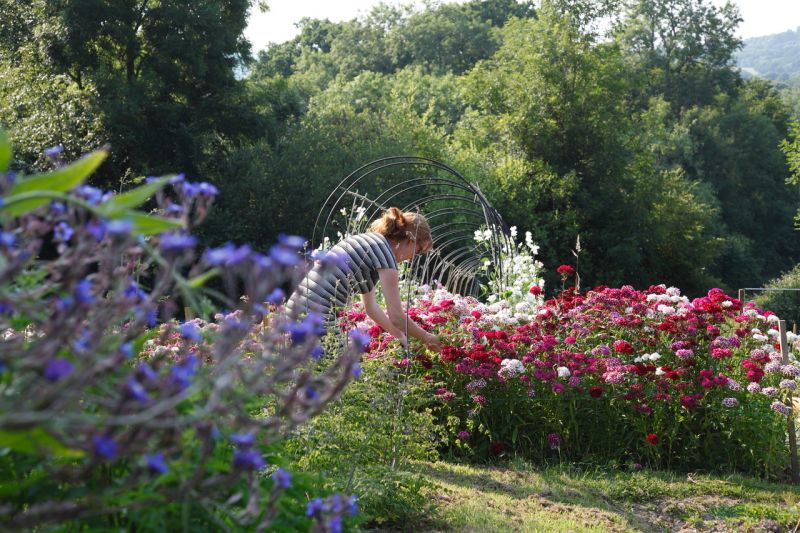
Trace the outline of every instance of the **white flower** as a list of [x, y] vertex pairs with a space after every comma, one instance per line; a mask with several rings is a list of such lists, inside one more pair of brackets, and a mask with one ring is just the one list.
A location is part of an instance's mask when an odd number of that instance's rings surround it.
[[726, 300], [721, 303], [721, 306], [725, 308], [731, 307], [733, 304], [733, 302]]
[[509, 229], [510, 233], [510, 237], [513, 239], [516, 239], [517, 235], [517, 227], [515, 226], [511, 226]]
[[778, 323], [780, 320], [778, 316], [776, 315], [771, 315], [767, 317], [767, 322], [771, 322]]
[[655, 361], [661, 358], [661, 356], [659, 353], [655, 352], [651, 354], [650, 355], [650, 359], [651, 361]]
[[754, 339], [761, 342], [769, 340], [768, 339], [768, 337], [764, 335], [758, 334], [753, 334], [753, 339]]
[[655, 372], [656, 375], [659, 376], [666, 374], [662, 367], [658, 367]]
[[571, 374], [570, 370], [566, 367], [562, 366], [557, 368], [557, 372], [559, 377], [562, 378], [566, 378], [570, 377]]

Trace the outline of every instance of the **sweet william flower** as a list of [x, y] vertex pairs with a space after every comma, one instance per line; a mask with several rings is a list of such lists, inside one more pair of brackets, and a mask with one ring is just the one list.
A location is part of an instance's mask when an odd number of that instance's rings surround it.
[[648, 433], [645, 438], [647, 442], [654, 446], [660, 443], [660, 439], [656, 434], [652, 433]]

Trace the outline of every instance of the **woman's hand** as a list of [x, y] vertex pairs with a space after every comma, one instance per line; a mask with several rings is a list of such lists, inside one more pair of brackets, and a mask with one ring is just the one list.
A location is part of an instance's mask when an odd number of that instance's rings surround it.
[[440, 339], [435, 335], [429, 334], [424, 341], [426, 347], [432, 351], [437, 352], [437, 353], [441, 351], [442, 347]]
[[403, 348], [407, 348], [408, 344], [407, 336], [403, 333], [399, 333], [395, 336], [398, 341], [399, 341]]

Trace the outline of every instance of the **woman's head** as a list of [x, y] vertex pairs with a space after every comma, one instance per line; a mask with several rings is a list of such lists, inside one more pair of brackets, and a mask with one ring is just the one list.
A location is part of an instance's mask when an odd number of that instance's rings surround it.
[[383, 235], [394, 244], [404, 244], [409, 241], [415, 244], [415, 254], [427, 252], [432, 248], [432, 237], [429, 224], [423, 215], [413, 212], [403, 212], [396, 207], [392, 207], [370, 225], [370, 230]]

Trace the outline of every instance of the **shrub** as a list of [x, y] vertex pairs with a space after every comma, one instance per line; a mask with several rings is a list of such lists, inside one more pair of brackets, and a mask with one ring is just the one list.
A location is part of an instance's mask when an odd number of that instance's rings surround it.
[[[249, 334], [269, 311], [260, 303], [278, 297], [298, 261], [302, 239], [286, 236], [265, 255], [232, 244], [208, 251], [198, 259], [190, 230], [204, 218], [216, 190], [212, 185], [188, 182], [181, 176], [151, 179], [132, 191], [114, 195], [81, 184], [106, 156], [104, 149], [45, 174], [21, 178], [6, 170], [12, 153], [0, 134], [0, 455], [0, 519], [6, 527], [34, 529], [58, 522], [67, 528], [179, 528], [198, 530], [243, 527], [309, 528], [313, 520], [334, 530], [347, 512], [354, 512], [354, 501], [337, 495], [306, 502], [312, 478], [295, 478], [278, 466], [284, 461], [274, 443], [318, 413], [343, 390], [356, 370], [361, 346], [356, 338], [323, 372], [315, 371], [320, 321], [312, 315], [297, 324], [277, 318], [255, 338]], [[214, 275], [245, 296], [215, 294], [236, 311], [221, 315], [212, 328], [206, 321], [172, 321], [179, 303], [172, 291], [197, 308], [198, 289]], [[150, 215], [134, 210], [154, 197], [156, 209]], [[152, 344], [171, 346], [139, 357], [139, 351]]]

